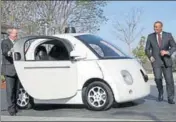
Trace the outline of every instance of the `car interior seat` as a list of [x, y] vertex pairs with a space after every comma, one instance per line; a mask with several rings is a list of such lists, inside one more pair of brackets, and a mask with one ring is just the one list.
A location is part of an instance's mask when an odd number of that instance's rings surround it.
[[35, 59], [38, 60], [48, 60], [48, 57], [46, 48], [43, 46], [39, 46], [36, 51]]
[[50, 58], [50, 60], [68, 60], [69, 59], [69, 55], [67, 50], [64, 46], [60, 46], [56, 45], [54, 46], [53, 46], [49, 54]]

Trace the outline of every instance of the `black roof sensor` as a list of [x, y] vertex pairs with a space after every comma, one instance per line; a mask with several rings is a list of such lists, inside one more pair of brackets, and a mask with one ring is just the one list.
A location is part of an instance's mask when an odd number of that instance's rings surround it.
[[76, 29], [73, 27], [66, 27], [65, 29], [65, 33], [76, 33]]

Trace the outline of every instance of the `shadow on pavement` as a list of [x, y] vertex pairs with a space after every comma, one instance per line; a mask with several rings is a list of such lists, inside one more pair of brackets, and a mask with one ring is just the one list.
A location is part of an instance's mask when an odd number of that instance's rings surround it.
[[[130, 111], [126, 112], [120, 111], [121, 112], [116, 112], [112, 114], [115, 115], [119, 115], [117, 116], [121, 115], [125, 115], [136, 116], [144, 116], [149, 118], [150, 120], [161, 121], [160, 119], [153, 115], [151, 114], [153, 113], [144, 112], [140, 113], [142, 112], [138, 112]], [[144, 119], [144, 121], [145, 121], [145, 120]]]
[[[151, 95], [149, 95], [146, 97], [144, 98], [147, 100], [151, 100], [158, 101], [158, 97], [154, 96], [150, 94]], [[165, 102], [167, 102], [167, 100], [162, 100]]]
[[35, 105], [34, 110], [40, 111], [47, 110], [63, 109], [85, 109], [85, 106], [83, 105], [72, 105], [58, 104], [41, 104], [39, 105]]
[[[39, 105], [35, 105], [34, 110], [40, 111], [49, 110], [64, 109], [86, 109], [85, 105], [71, 105], [59, 104], [61, 105], [55, 104], [49, 104], [51, 105], [45, 104], [37, 104]], [[140, 104], [142, 104], [146, 101], [144, 100], [137, 100], [137, 101], [122, 103], [119, 104], [115, 103], [114, 104], [112, 107], [113, 108], [121, 108], [132, 107], [136, 106]]]
[[113, 106], [113, 108], [120, 108], [133, 107], [144, 103], [146, 101], [144, 99], [140, 99], [138, 100], [129, 102], [121, 103], [115, 103]]

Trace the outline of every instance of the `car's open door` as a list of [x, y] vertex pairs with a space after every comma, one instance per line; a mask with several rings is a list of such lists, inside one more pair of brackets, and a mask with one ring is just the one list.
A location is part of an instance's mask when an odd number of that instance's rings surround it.
[[[26, 37], [17, 41], [14, 46], [14, 54], [13, 52], [14, 63], [16, 70], [18, 76], [22, 85], [29, 95], [36, 99], [43, 100], [61, 99], [66, 98], [72, 97], [76, 94], [77, 90], [77, 69], [76, 62], [70, 61], [72, 60], [60, 61], [44, 61], [26, 60], [25, 53], [25, 43], [30, 40], [33, 39], [58, 39], [64, 43], [69, 41], [62, 39], [60, 39], [56, 37], [44, 36], [38, 36], [34, 37]], [[68, 44], [67, 47], [69, 46], [72, 47]]]

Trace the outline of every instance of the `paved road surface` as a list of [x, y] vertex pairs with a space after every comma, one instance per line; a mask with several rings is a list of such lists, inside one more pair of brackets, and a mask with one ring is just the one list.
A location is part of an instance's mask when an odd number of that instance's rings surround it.
[[[45, 120], [58, 120], [57, 117], [59, 117], [61, 121], [62, 120], [85, 120], [87, 117], [87, 120], [94, 120], [94, 118], [98, 120], [117, 120], [115, 119], [122, 120], [151, 120], [159, 121], [164, 120], [176, 120], [176, 105], [170, 105], [167, 103], [167, 99], [166, 92], [165, 93], [165, 100], [162, 102], [157, 102], [157, 92], [155, 87], [153, 83], [151, 83], [151, 93], [148, 97], [132, 102], [124, 103], [117, 106], [116, 104], [112, 109], [111, 109], [107, 111], [101, 112], [90, 111], [84, 108], [84, 106], [78, 106], [58, 105], [39, 105], [34, 109], [36, 110], [23, 110], [18, 113], [18, 116], [23, 116], [25, 116], [20, 118], [24, 121], [25, 119], [32, 120], [30, 119], [36, 120], [33, 118], [29, 118], [32, 117], [45, 117]], [[2, 94], [1, 105], [2, 109], [6, 109], [5, 92], [6, 91], [2, 90], [1, 90]], [[1, 119], [6, 120], [11, 120], [9, 119], [7, 111], [3, 110], [1, 112], [3, 116], [2, 117]], [[17, 117], [17, 119], [13, 118], [13, 120], [19, 120], [19, 118]], [[41, 119], [43, 118], [38, 118]], [[63, 119], [66, 118], [68, 119]]]

